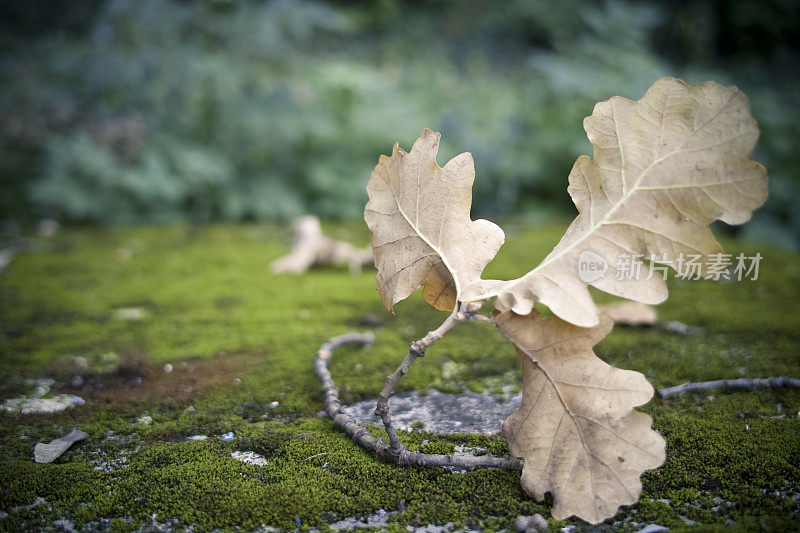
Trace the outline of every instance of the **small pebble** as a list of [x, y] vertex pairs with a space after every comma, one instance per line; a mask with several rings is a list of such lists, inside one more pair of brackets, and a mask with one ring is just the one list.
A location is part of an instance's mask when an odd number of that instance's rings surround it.
[[258, 466], [266, 466], [268, 463], [267, 459], [262, 456], [251, 451], [247, 451], [243, 452], [239, 451], [231, 452], [231, 457], [236, 459], [245, 463], [252, 464]]
[[546, 519], [541, 515], [537, 513], [533, 515], [529, 521], [528, 526], [528, 530], [530, 533], [531, 528], [535, 528], [535, 531], [542, 532], [547, 530], [548, 526]]
[[166, 373], [171, 373], [173, 370], [173, 365], [169, 363], [168, 363], [164, 365], [163, 370]]
[[548, 526], [547, 522], [542, 515], [537, 513], [531, 516], [519, 516], [515, 521], [514, 526], [517, 531], [521, 533], [539, 533], [547, 530]]
[[276, 408], [280, 405], [278, 401], [272, 401], [270, 405], [271, 408]]
[[659, 533], [663, 532], [668, 531], [669, 528], [661, 525], [655, 524], [650, 524], [643, 528], [636, 533]]

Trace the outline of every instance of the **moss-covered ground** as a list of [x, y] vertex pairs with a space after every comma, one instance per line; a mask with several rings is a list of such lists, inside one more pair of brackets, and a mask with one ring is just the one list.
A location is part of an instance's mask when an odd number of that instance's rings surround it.
[[[286, 529], [327, 528], [330, 522], [381, 510], [394, 511], [389, 526], [402, 530], [409, 525], [453, 523], [460, 528], [508, 529], [517, 515], [538, 512], [549, 518], [549, 504], [532, 502], [519, 487], [519, 473], [486, 470], [460, 474], [434, 468], [401, 468], [379, 462], [334, 429], [329, 419], [318, 416], [323, 400], [311, 366], [314, 352], [326, 338], [351, 330], [375, 330], [375, 346], [338, 351], [330, 368], [346, 402], [374, 397], [412, 340], [438, 324], [445, 315], [426, 306], [418, 294], [397, 306], [395, 315], [385, 312], [375, 291], [372, 270], [353, 277], [345, 270], [322, 268], [299, 277], [271, 275], [269, 262], [287, 251], [291, 231], [283, 226], [253, 225], [194, 228], [72, 229], [49, 239], [33, 239], [0, 278], [0, 366], [2, 399], [22, 393], [26, 378], [55, 377], [54, 393], [79, 394], [87, 404], [52, 415], [0, 415], [0, 529], [16, 530], [70, 523], [78, 527], [130, 530], [157, 524], [201, 530], [272, 526]], [[649, 522], [674, 527], [793, 530], [800, 520], [800, 390], [763, 390], [751, 392], [720, 391], [651, 402], [644, 407], [668, 441], [666, 464], [644, 476], [644, 490], [638, 506], [623, 510], [607, 523], [629, 530]], [[671, 298], [659, 308], [660, 317], [702, 328], [701, 335], [679, 335], [660, 328], [617, 328], [596, 350], [610, 364], [643, 372], [657, 388], [692, 380], [789, 375], [800, 377], [800, 256], [726, 240], [727, 251], [763, 254], [759, 280], [738, 282], [670, 282]], [[475, 323], [453, 331], [411, 370], [400, 389], [484, 390], [515, 382], [518, 362], [513, 350], [487, 324]], [[553, 246], [565, 226], [533, 230], [509, 223], [506, 244], [487, 272], [490, 277], [514, 277], [532, 267]], [[440, 452], [465, 443], [505, 453], [503, 439], [496, 436], [435, 436], [416, 431], [402, 436], [410, 447]], [[34, 444], [61, 436], [77, 426], [90, 435], [50, 465], [32, 460]], [[369, 242], [365, 227], [327, 224], [326, 232], [356, 242]], [[233, 451], [252, 451], [268, 459], [266, 466], [249, 465], [231, 457]], [[136, 423], [143, 415], [153, 418], [150, 424]], [[192, 435], [208, 435], [207, 440], [186, 440]], [[121, 307], [140, 310], [126, 317]]]

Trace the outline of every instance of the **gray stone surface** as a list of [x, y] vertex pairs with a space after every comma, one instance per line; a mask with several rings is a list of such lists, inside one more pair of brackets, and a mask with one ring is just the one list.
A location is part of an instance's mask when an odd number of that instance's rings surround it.
[[[500, 431], [505, 418], [519, 407], [521, 400], [521, 394], [506, 394], [498, 395], [486, 393], [480, 394], [468, 391], [458, 394], [448, 394], [434, 390], [408, 392], [395, 395], [390, 400], [392, 419], [398, 429], [410, 431], [416, 428], [423, 431], [442, 434], [455, 433], [494, 433]], [[344, 407], [345, 412], [362, 424], [381, 425], [380, 419], [374, 415], [376, 400], [372, 399]], [[419, 423], [425, 424], [418, 428]]]

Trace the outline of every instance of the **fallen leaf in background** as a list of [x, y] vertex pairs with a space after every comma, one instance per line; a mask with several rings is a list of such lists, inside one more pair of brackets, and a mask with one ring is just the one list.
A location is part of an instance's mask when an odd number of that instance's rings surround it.
[[34, 458], [37, 463], [50, 463], [59, 457], [74, 443], [87, 438], [88, 435], [82, 431], [76, 429], [65, 436], [47, 443], [37, 443], [34, 448]]
[[615, 324], [620, 324], [633, 326], [652, 325], [657, 321], [657, 313], [654, 307], [635, 301], [624, 301], [598, 307], [599, 312], [607, 315], [613, 320]]
[[283, 273], [302, 274], [313, 266], [317, 266], [330, 264], [338, 266], [347, 265], [352, 275], [360, 272], [362, 266], [373, 264], [372, 248], [360, 249], [349, 243], [332, 239], [322, 234], [321, 225], [319, 219], [313, 216], [305, 216], [295, 220], [294, 225], [295, 235], [291, 253], [278, 259], [272, 263], [272, 271], [277, 274]]

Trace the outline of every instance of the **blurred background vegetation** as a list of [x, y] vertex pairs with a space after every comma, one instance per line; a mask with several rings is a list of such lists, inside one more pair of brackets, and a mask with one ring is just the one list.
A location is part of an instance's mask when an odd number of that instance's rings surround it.
[[65, 222], [113, 224], [287, 219], [305, 213], [340, 219], [359, 219], [366, 199], [365, 184], [379, 154], [389, 153], [394, 140], [408, 149], [425, 126], [443, 132], [440, 165], [460, 151], [472, 151], [477, 165], [474, 216], [527, 217], [533, 221], [575, 212], [565, 191], [568, 172], [578, 154], [591, 153], [581, 122], [596, 102], [616, 94], [637, 100], [659, 76], [677, 76], [692, 84], [706, 80], [738, 85], [747, 95], [763, 134], [754, 156], [769, 168], [771, 200], [742, 231], [745, 237], [796, 249], [800, 243], [800, 179], [799, 52], [800, 3], [793, 0], [615, 1], [562, 0], [558, 2], [398, 1], [363, 2], [188, 0], [136, 0], [55, 1], [5, 0], [0, 6], [0, 215], [25, 223], [49, 216]]

